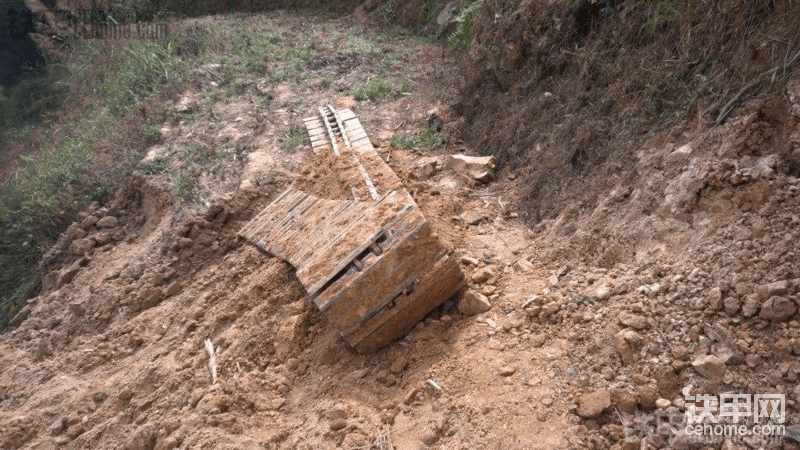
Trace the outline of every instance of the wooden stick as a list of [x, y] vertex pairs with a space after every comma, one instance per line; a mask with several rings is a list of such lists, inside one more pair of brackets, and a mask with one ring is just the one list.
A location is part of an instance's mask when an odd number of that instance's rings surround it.
[[217, 367], [214, 347], [210, 339], [205, 339], [205, 348], [209, 355], [209, 363], [208, 363], [212, 378], [212, 386], [216, 384], [217, 380]]

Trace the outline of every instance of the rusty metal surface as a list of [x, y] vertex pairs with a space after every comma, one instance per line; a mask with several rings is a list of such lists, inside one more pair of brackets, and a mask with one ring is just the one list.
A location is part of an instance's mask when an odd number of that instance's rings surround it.
[[349, 110], [336, 111], [328, 105], [319, 109], [320, 116], [304, 119], [315, 152], [335, 151], [337, 158], [353, 158], [353, 164], [358, 168], [369, 193], [367, 198], [352, 200], [321, 199], [296, 189], [286, 190], [240, 231], [240, 235], [256, 246], [289, 262], [297, 270], [297, 277], [315, 304], [349, 344], [360, 351], [373, 351], [391, 342], [465, 285], [466, 279], [448, 248], [442, 244], [396, 175], [375, 151], [357, 117]]

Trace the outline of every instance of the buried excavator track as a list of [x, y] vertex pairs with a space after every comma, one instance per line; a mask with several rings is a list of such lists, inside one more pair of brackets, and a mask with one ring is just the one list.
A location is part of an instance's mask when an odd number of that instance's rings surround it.
[[336, 158], [350, 158], [360, 177], [358, 189], [353, 188], [354, 200], [322, 199], [293, 188], [287, 189], [238, 233], [254, 245], [289, 262], [296, 270], [297, 277], [315, 304], [348, 343], [359, 351], [372, 351], [386, 345], [413, 326], [429, 312], [460, 290], [467, 281], [449, 249], [442, 244], [396, 175], [375, 151], [357, 117], [348, 109], [336, 112], [330, 105], [319, 109], [319, 116], [304, 119], [315, 153], [332, 152]]

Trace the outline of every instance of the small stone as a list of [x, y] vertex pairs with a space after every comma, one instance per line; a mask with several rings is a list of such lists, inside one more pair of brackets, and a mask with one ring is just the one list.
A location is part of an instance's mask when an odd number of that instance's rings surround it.
[[584, 418], [598, 418], [605, 410], [611, 406], [611, 396], [609, 391], [604, 390], [586, 394], [585, 394], [580, 397], [577, 412], [578, 415]]
[[486, 214], [480, 211], [470, 210], [472, 211], [467, 211], [461, 214], [461, 218], [466, 224], [471, 225], [476, 225], [480, 223], [487, 218]]
[[165, 293], [165, 298], [168, 298], [177, 294], [181, 292], [182, 288], [182, 287], [181, 283], [176, 281], [171, 284], [166, 288]]
[[627, 329], [621, 331], [614, 336], [613, 343], [615, 348], [620, 355], [624, 365], [632, 364], [635, 360], [633, 349], [634, 344], [639, 341], [640, 337], [635, 331]]
[[548, 278], [547, 282], [549, 286], [555, 286], [558, 284], [559, 280], [559, 278], [555, 275], [553, 275]]
[[486, 267], [476, 270], [471, 277], [471, 280], [475, 283], [484, 283], [495, 277], [495, 272], [489, 267]]
[[71, 440], [74, 439], [85, 432], [85, 429], [83, 425], [79, 424], [76, 424], [71, 426], [67, 429], [65, 434], [67, 438]]
[[723, 301], [724, 309], [726, 314], [730, 316], [734, 316], [738, 312], [740, 307], [740, 303], [738, 299], [734, 297], [726, 297]]
[[741, 310], [741, 315], [746, 318], [754, 317], [758, 311], [760, 304], [759, 298], [758, 294], [748, 294], [745, 298]]
[[433, 426], [428, 426], [423, 433], [421, 440], [424, 444], [429, 446], [435, 444], [439, 437], [437, 431]]
[[347, 419], [348, 416], [345, 404], [337, 403], [326, 412], [326, 416], [329, 420], [333, 421], [343, 419]]
[[85, 254], [91, 250], [95, 245], [95, 241], [91, 239], [86, 238], [74, 240], [71, 244], [69, 248], [72, 253], [76, 255], [81, 256]]
[[787, 321], [797, 310], [795, 304], [790, 300], [783, 297], [773, 296], [766, 301], [762, 306], [759, 318], [776, 322]]
[[79, 226], [82, 230], [87, 230], [94, 226], [99, 220], [98, 216], [90, 215], [87, 217], [82, 221], [81, 222]]
[[641, 439], [637, 437], [633, 436], [628, 436], [621, 441], [620, 446], [621, 450], [639, 450], [641, 447]]
[[329, 426], [331, 431], [337, 431], [343, 429], [347, 427], [347, 423], [346, 419], [336, 419], [338, 420], [332, 420]]
[[470, 289], [465, 293], [463, 297], [458, 303], [458, 309], [462, 314], [469, 315], [474, 315], [483, 313], [491, 309], [492, 306], [487, 297]]
[[460, 260], [462, 264], [476, 266], [479, 264], [479, 260], [476, 258], [468, 256], [463, 256]]
[[763, 302], [774, 296], [783, 296], [788, 292], [789, 284], [787, 280], [783, 280], [759, 286], [757, 289], [757, 293], [761, 301]]
[[622, 313], [619, 317], [620, 323], [628, 327], [634, 328], [638, 330], [646, 329], [648, 325], [646, 317], [634, 314], [626, 313]]
[[60, 273], [57, 279], [56, 288], [60, 288], [67, 284], [71, 282], [80, 270], [82, 268], [78, 264], [74, 264], [63, 272]]
[[663, 398], [658, 398], [660, 399], [656, 400], [655, 404], [658, 409], [665, 409], [671, 406], [671, 401], [667, 399]]
[[745, 360], [745, 362], [749, 368], [754, 368], [761, 364], [762, 360], [761, 356], [757, 354], [753, 353], [746, 355]]
[[616, 389], [611, 392], [611, 396], [612, 404], [620, 411], [627, 414], [632, 414], [636, 411], [638, 402], [635, 394], [629, 390], [623, 389]]
[[499, 373], [500, 376], [507, 377], [512, 375], [516, 372], [516, 368], [512, 366], [504, 366], [500, 368]]
[[700, 355], [692, 363], [692, 367], [701, 375], [715, 381], [721, 381], [727, 371], [724, 362], [714, 355]]
[[414, 387], [410, 389], [404, 394], [403, 403], [407, 405], [413, 403], [417, 396], [420, 390], [420, 388], [418, 387]]
[[389, 369], [391, 373], [398, 374], [402, 372], [406, 368], [408, 364], [408, 360], [405, 355], [400, 355], [391, 364]]
[[607, 285], [600, 285], [595, 291], [593, 297], [599, 301], [603, 301], [607, 300], [611, 297], [612, 293], [612, 289]]
[[117, 226], [119, 222], [117, 218], [113, 216], [105, 216], [97, 221], [96, 225], [100, 228], [112, 228]]
[[713, 310], [718, 310], [722, 309], [723, 305], [722, 300], [722, 293], [720, 287], [713, 287], [709, 292], [707, 298], [709, 302], [709, 307]]
[[460, 154], [451, 155], [446, 159], [446, 163], [451, 167], [454, 172], [467, 177], [475, 181], [484, 182], [491, 180], [492, 176], [492, 170], [495, 166], [494, 156], [478, 157], [472, 157]]

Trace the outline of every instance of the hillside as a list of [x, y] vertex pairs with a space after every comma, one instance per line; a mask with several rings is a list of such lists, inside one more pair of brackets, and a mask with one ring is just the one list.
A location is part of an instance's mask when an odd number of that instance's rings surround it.
[[[71, 101], [23, 139], [8, 142], [2, 199], [4, 316], [10, 327], [0, 338], [0, 448], [176, 449], [180, 448], [363, 449], [800, 449], [800, 268], [800, 71], [800, 6], [787, 2], [496, 1], [476, 2], [409, 2], [401, 8], [390, 2], [333, 2], [326, 11], [290, 10], [228, 13], [174, 20], [166, 40], [80, 41], [68, 62]], [[484, 313], [465, 314], [463, 293], [442, 304], [399, 340], [372, 354], [353, 351], [309, 299], [289, 264], [248, 244], [236, 232], [290, 185], [324, 198], [341, 198], [330, 159], [314, 154], [302, 120], [327, 104], [355, 111], [382, 159], [392, 168], [443, 242], [452, 248], [471, 289], [492, 303]], [[687, 395], [784, 394], [786, 436], [730, 436], [715, 441], [689, 436], [681, 420], [692, 407]], [[451, 169], [446, 158], [455, 153], [494, 156], [499, 164], [489, 180], [479, 183]], [[215, 351], [217, 382], [212, 382], [207, 340]]]

